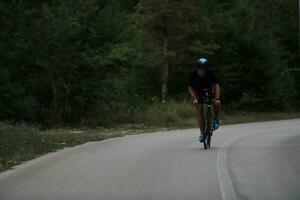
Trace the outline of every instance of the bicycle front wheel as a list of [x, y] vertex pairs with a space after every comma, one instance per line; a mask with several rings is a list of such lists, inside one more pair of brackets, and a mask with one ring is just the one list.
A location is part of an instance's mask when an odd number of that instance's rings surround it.
[[210, 119], [207, 119], [205, 122], [205, 133], [204, 138], [205, 136], [204, 141], [204, 149], [210, 148], [211, 144], [212, 128]]
[[211, 138], [209, 132], [210, 134], [210, 121], [211, 120], [207, 119], [205, 121], [205, 129], [204, 140], [203, 145], [204, 143], [204, 149], [210, 148], [210, 144]]
[[204, 146], [205, 151], [208, 147], [207, 142], [207, 137], [208, 136], [204, 135], [205, 138], [203, 143], [204, 145]]
[[211, 144], [211, 135], [209, 133], [207, 136], [207, 147], [210, 148]]

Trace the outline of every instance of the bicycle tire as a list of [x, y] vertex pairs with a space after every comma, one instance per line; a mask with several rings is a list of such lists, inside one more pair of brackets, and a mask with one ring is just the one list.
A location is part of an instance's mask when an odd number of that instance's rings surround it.
[[211, 134], [207, 135], [207, 147], [210, 148], [211, 146], [211, 135], [209, 135]]
[[204, 145], [204, 149], [207, 150], [209, 146], [210, 149], [210, 138], [208, 141], [210, 129], [209, 126], [210, 128], [210, 121], [211, 120], [207, 119], [205, 121], [205, 128], [204, 139], [204, 143], [203, 141]]
[[203, 143], [204, 145], [204, 149], [207, 150], [207, 146], [206, 135], [204, 136], [205, 138]]
[[211, 147], [211, 143], [212, 129], [210, 122], [210, 120], [209, 119], [205, 121], [205, 133], [204, 138], [205, 136], [204, 141], [204, 149], [206, 150]]

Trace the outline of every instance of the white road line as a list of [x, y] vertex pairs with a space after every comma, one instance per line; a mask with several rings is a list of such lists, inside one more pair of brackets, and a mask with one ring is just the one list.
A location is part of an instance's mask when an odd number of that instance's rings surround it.
[[222, 198], [224, 200], [237, 200], [237, 194], [234, 188], [232, 179], [231, 178], [228, 167], [229, 165], [227, 158], [227, 154], [229, 147], [239, 140], [240, 139], [246, 137], [255, 133], [256, 132], [253, 132], [248, 134], [240, 136], [237, 136], [233, 138], [226, 140], [220, 148], [218, 152], [217, 161], [217, 170], [219, 182], [221, 190]]

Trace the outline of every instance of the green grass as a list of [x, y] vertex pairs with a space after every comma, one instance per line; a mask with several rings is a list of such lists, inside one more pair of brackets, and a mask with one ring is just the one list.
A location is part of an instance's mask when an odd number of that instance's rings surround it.
[[280, 120], [293, 119], [300, 118], [300, 112], [271, 112], [267, 113], [247, 112], [236, 112], [227, 115], [223, 115], [221, 118], [221, 122], [225, 125], [232, 124], [236, 124], [245, 123], [256, 122], [273, 121]]
[[[150, 107], [145, 111], [144, 115], [144, 119], [143, 123], [156, 127], [179, 128], [186, 128], [197, 127], [196, 118], [196, 112], [194, 107], [191, 103], [186, 101], [180, 102], [171, 101], [164, 105], [154, 105]], [[241, 123], [258, 122], [263, 121], [280, 120], [287, 119], [300, 118], [300, 112], [254, 112], [238, 111], [232, 112], [234, 111], [224, 113], [222, 110], [220, 117], [221, 125], [234, 124]]]
[[170, 101], [170, 102], [166, 104], [162, 104], [154, 105], [150, 107], [148, 107], [144, 113], [143, 119], [143, 123], [146, 124], [153, 126], [172, 128], [187, 128], [192, 126], [192, 127], [196, 125], [195, 120], [195, 114], [196, 114], [194, 106], [190, 103], [185, 101], [180, 103], [174, 101]]
[[[127, 124], [122, 124], [108, 128], [104, 128], [100, 127], [91, 129], [90, 128], [72, 129], [54, 129], [42, 131], [35, 127], [24, 124], [12, 125], [8, 123], [0, 122], [0, 172], [10, 168], [15, 165], [53, 151], [67, 147], [75, 146], [90, 141], [96, 141], [111, 138], [156, 131], [161, 130], [166, 130], [186, 128], [197, 128], [196, 117], [195, 107], [188, 102], [180, 102], [180, 103], [173, 101], [163, 105], [154, 105], [149, 107], [143, 112], [138, 114], [138, 122]], [[264, 121], [300, 118], [300, 112], [277, 112], [269, 113], [247, 112], [231, 112], [220, 115], [221, 125], [242, 123]]]
[[86, 132], [79, 132], [77, 133], [70, 130], [63, 130], [41, 131], [34, 127], [23, 124], [15, 125], [9, 125], [11, 124], [0, 122], [0, 171], [7, 169], [24, 161], [29, 160], [44, 154], [50, 152], [66, 147], [78, 145], [84, 143], [88, 141], [93, 141], [103, 139], [102, 137], [94, 133], [94, 134]]

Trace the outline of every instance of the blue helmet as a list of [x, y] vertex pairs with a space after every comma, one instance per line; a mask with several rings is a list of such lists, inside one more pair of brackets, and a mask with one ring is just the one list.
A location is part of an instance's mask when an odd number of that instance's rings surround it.
[[203, 58], [198, 59], [197, 62], [197, 68], [204, 69], [208, 69], [208, 65], [207, 61], [208, 63], [207, 59], [202, 57]]
[[203, 58], [200, 58], [197, 62], [199, 63], [197, 64], [204, 65], [206, 62], [207, 64], [207, 59]]

